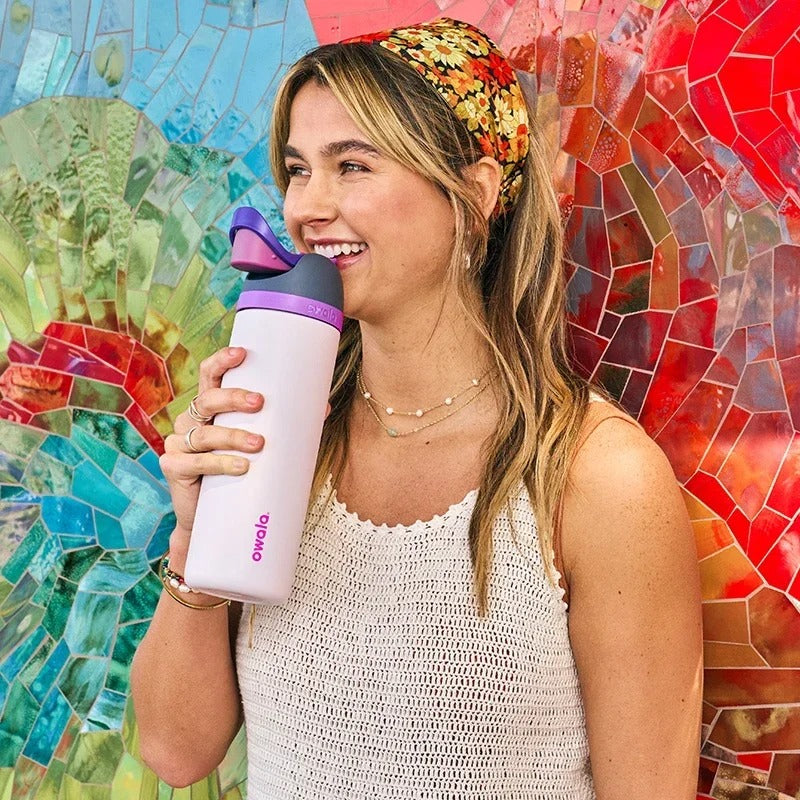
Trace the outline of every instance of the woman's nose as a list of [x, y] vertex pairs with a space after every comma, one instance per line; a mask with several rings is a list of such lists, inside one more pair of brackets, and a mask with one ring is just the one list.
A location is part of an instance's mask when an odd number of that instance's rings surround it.
[[316, 172], [309, 175], [303, 186], [293, 187], [290, 209], [292, 215], [300, 225], [312, 225], [330, 221], [336, 214], [336, 206], [334, 194], [330, 183], [323, 174]]

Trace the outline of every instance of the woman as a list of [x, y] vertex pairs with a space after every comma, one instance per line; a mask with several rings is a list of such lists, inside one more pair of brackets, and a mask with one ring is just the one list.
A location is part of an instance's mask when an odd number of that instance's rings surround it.
[[[570, 369], [565, 356], [560, 224], [546, 165], [529, 135], [527, 110], [509, 63], [478, 29], [448, 19], [318, 48], [289, 69], [275, 101], [271, 157], [276, 182], [285, 193], [286, 226], [297, 248], [333, 256], [342, 273], [347, 318], [293, 594], [283, 606], [247, 608], [243, 621], [214, 597], [165, 592], [133, 665], [132, 683], [143, 757], [168, 783], [185, 786], [217, 766], [244, 717], [248, 736], [250, 798], [404, 797], [471, 798], [694, 798], [701, 690], [699, 600], [695, 554], [680, 494], [665, 458], [629, 417], [598, 398]], [[196, 423], [223, 411], [257, 409], [270, 398], [220, 386], [221, 376], [247, 354], [226, 348], [203, 362], [198, 397], [167, 440], [163, 462], [178, 520], [170, 541], [169, 568], [180, 583], [202, 474], [246, 472], [248, 456], [266, 445], [258, 436]]]

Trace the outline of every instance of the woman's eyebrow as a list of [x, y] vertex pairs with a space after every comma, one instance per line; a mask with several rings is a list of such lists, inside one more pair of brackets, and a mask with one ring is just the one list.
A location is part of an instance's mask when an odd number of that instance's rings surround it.
[[[327, 158], [339, 156], [348, 152], [356, 151], [376, 157], [381, 155], [380, 151], [371, 144], [365, 141], [356, 139], [349, 139], [329, 143], [322, 148], [321, 152], [322, 156]], [[302, 154], [295, 148], [288, 144], [284, 148], [284, 157], [303, 158]]]

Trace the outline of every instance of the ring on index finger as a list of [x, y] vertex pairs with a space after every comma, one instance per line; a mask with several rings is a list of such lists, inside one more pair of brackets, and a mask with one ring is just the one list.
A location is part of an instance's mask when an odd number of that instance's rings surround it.
[[192, 435], [200, 426], [194, 426], [189, 429], [185, 435], [184, 440], [186, 446], [189, 452], [196, 453], [203, 452], [194, 446], [191, 439]]
[[204, 415], [200, 413], [196, 405], [199, 395], [196, 395], [190, 402], [188, 412], [189, 416], [196, 421], [202, 424], [208, 423], [214, 417], [210, 415]]

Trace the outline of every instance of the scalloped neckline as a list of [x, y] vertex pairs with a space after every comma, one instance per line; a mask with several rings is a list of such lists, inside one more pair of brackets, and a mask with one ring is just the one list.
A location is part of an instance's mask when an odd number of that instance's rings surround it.
[[354, 526], [362, 529], [390, 533], [399, 533], [414, 532], [422, 528], [439, 525], [471, 505], [477, 496], [478, 488], [472, 489], [460, 500], [450, 505], [445, 511], [435, 514], [427, 520], [418, 520], [408, 525], [400, 524], [376, 523], [370, 519], [362, 519], [357, 512], [350, 510], [344, 502], [339, 499], [336, 488], [332, 486], [332, 479], [329, 474], [327, 487], [331, 490], [330, 502], [339, 514], [343, 516]]

